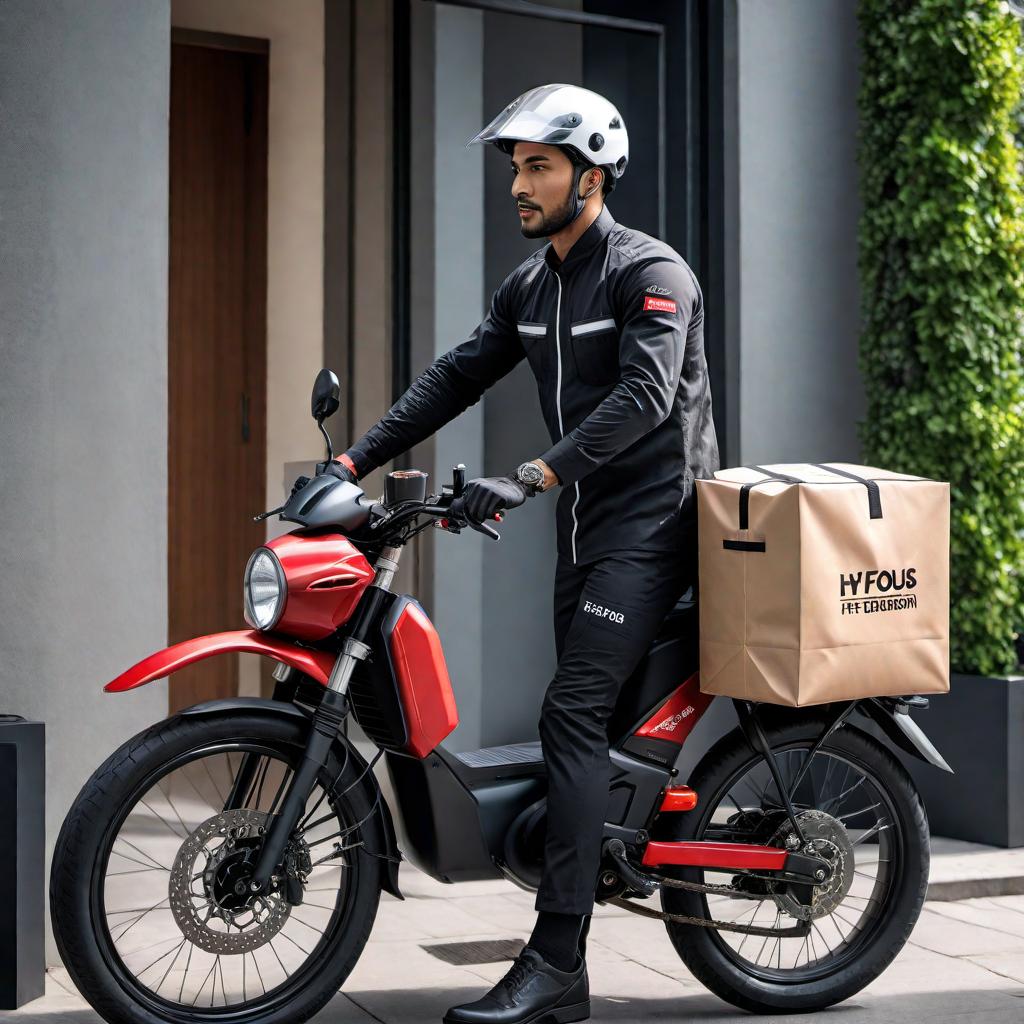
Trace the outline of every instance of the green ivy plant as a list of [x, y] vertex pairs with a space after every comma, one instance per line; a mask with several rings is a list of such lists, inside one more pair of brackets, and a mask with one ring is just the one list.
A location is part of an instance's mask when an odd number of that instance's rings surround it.
[[982, 674], [1013, 673], [1019, 663], [1015, 640], [1024, 622], [1024, 195], [1015, 138], [1024, 78], [1020, 24], [998, 0], [859, 0], [858, 15], [862, 48], [859, 151], [862, 208], [858, 263], [863, 297], [859, 363], [867, 395], [866, 417], [858, 426], [866, 463], [951, 482], [951, 666], [954, 671]]

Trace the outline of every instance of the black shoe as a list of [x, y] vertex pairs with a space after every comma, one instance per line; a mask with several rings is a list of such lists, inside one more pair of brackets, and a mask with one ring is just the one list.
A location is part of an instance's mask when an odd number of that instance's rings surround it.
[[444, 1018], [444, 1024], [567, 1024], [588, 1019], [590, 1015], [589, 986], [585, 961], [580, 958], [574, 971], [564, 972], [549, 964], [536, 950], [526, 945], [505, 976], [482, 999], [450, 1008]]

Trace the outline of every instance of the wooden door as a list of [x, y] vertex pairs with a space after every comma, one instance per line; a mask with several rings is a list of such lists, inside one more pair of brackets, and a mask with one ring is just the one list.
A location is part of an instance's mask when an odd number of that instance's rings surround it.
[[[172, 643], [202, 634], [242, 628], [242, 576], [248, 556], [265, 539], [265, 526], [251, 521], [265, 504], [266, 268], [268, 54], [195, 44], [172, 43], [170, 118], [169, 440], [169, 636]], [[203, 700], [238, 694], [238, 657], [216, 656], [171, 677], [170, 712]]]

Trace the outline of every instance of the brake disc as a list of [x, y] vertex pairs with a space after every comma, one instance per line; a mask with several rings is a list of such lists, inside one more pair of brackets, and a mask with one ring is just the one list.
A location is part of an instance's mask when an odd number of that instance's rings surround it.
[[[808, 842], [804, 852], [824, 859], [831, 866], [832, 874], [824, 883], [812, 886], [811, 901], [808, 905], [796, 899], [787, 890], [793, 883], [781, 880], [767, 880], [766, 886], [777, 906], [784, 912], [800, 920], [808, 921], [831, 914], [842, 902], [851, 887], [855, 864], [855, 853], [846, 828], [837, 818], [815, 809], [808, 809], [797, 814], [801, 829]], [[796, 835], [788, 818], [778, 828], [769, 842], [770, 846], [790, 848], [786, 842]]]
[[[239, 954], [255, 950], [273, 939], [288, 919], [292, 907], [279, 889], [256, 895], [250, 892], [248, 883], [262, 844], [269, 815], [257, 810], [235, 809], [220, 812], [200, 824], [182, 844], [174, 861], [169, 882], [169, 898], [171, 911], [184, 937], [202, 950], [215, 954]], [[292, 840], [285, 858], [309, 860], [305, 842]]]

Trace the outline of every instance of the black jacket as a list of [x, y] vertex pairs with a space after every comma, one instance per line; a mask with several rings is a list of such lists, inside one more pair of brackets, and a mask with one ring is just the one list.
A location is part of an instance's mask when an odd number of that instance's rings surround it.
[[[554, 444], [540, 456], [560, 478], [562, 489], [557, 508], [558, 552], [578, 564], [617, 550], [695, 550], [695, 478], [709, 478], [720, 465], [703, 340], [704, 301], [695, 277], [685, 261], [667, 244], [618, 224], [606, 207], [560, 262], [550, 244], [535, 252], [504, 280], [495, 293], [488, 314], [467, 341], [434, 360], [376, 425], [347, 452], [361, 476], [417, 444], [481, 398], [483, 392], [527, 357], [536, 378], [542, 411]], [[523, 452], [523, 462], [539, 454]]]

